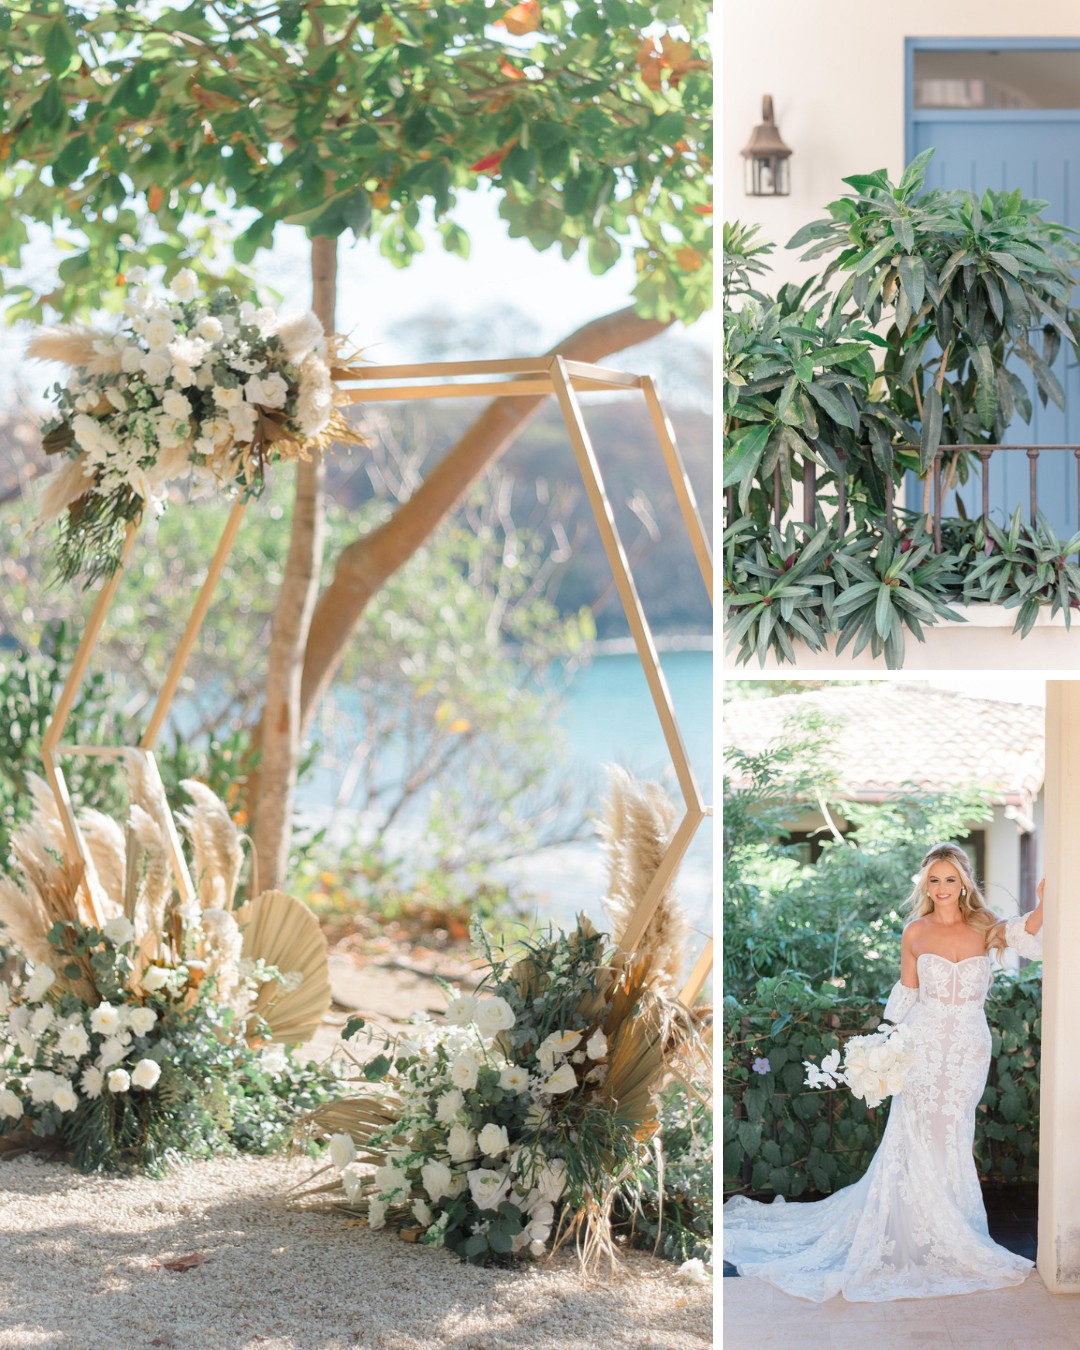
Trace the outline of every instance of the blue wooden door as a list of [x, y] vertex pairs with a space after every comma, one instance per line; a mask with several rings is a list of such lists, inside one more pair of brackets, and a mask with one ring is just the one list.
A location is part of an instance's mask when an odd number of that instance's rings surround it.
[[[950, 110], [923, 111], [909, 123], [909, 160], [931, 146], [936, 150], [927, 175], [927, 187], [964, 188], [980, 195], [987, 188], [1000, 192], [1021, 189], [1025, 196], [1049, 201], [1044, 217], [1080, 230], [1080, 113], [1072, 110]], [[1029, 424], [1017, 416], [1003, 438], [1009, 445], [1080, 444], [1080, 370], [1071, 349], [1064, 342], [1052, 369], [1065, 390], [1066, 406], [1064, 412], [1050, 402], [1043, 408], [1026, 367], [1020, 364], [1017, 370], [1028, 387], [1034, 410]], [[1067, 537], [1077, 530], [1077, 461], [1070, 451], [1045, 451], [1038, 457], [1038, 504], [1059, 533]], [[991, 515], [1000, 522], [1021, 504], [1025, 520], [1029, 509], [1029, 462], [1026, 454], [997, 452], [991, 459], [990, 490]], [[977, 465], [971, 479], [957, 492], [969, 517], [981, 514], [981, 483]], [[911, 509], [921, 508], [922, 495], [917, 483], [909, 480], [907, 496]], [[1041, 350], [1041, 332], [1031, 334], [1036, 350]], [[955, 514], [955, 497], [947, 505], [949, 514]]]

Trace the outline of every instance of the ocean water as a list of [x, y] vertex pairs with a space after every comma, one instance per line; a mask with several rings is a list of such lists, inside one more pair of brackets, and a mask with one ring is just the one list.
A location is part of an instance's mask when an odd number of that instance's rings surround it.
[[[586, 667], [572, 675], [558, 721], [567, 743], [569, 758], [561, 771], [574, 781], [578, 808], [595, 815], [604, 793], [605, 765], [617, 764], [640, 778], [659, 780], [678, 803], [681, 796], [641, 664], [634, 653], [609, 650], [596, 654]], [[605, 859], [599, 841], [589, 839], [522, 857], [493, 869], [522, 893], [534, 896], [533, 909], [539, 921], [567, 925], [582, 911], [600, 927], [604, 926]], [[713, 766], [711, 761], [713, 664], [711, 650], [662, 650], [661, 661], [688, 756], [705, 799], [711, 801]], [[693, 960], [712, 931], [712, 820], [705, 819], [680, 868], [676, 888], [694, 931], [689, 953]], [[324, 823], [333, 816], [332, 834], [362, 829], [362, 822], [348, 809], [331, 812], [338, 777], [323, 767], [301, 792], [299, 804], [306, 818]], [[397, 844], [420, 846], [416, 823], [402, 820]]]

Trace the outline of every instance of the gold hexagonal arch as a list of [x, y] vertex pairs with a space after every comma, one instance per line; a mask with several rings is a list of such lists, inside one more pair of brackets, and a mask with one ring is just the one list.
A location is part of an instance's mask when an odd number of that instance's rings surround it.
[[[629, 951], [640, 941], [661, 897], [711, 807], [704, 801], [678, 724], [673, 701], [619, 532], [578, 395], [586, 391], [641, 392], [708, 596], [712, 603], [712, 558], [703, 522], [670, 425], [651, 378], [551, 355], [522, 359], [373, 366], [355, 372], [347, 397], [358, 403], [453, 397], [555, 395], [564, 420], [593, 515], [646, 679], [686, 808], [652, 883], [632, 916], [621, 943]], [[91, 921], [98, 915], [99, 883], [73, 809], [61, 765], [62, 756], [75, 754], [113, 756], [139, 753], [165, 803], [153, 750], [246, 509], [239, 501], [232, 510], [164, 682], [145, 733], [136, 748], [64, 745], [62, 736], [131, 549], [137, 526], [130, 526], [120, 567], [99, 592], [55, 712], [43, 740], [45, 768], [70, 846], [84, 866], [83, 894]], [[696, 999], [712, 967], [711, 937], [681, 992], [688, 1005]], [[179, 889], [189, 897], [194, 891], [174, 829], [171, 838], [174, 871]]]

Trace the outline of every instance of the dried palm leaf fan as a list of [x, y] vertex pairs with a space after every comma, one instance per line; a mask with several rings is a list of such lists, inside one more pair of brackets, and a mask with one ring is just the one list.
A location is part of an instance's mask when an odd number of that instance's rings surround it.
[[[261, 986], [252, 1012], [266, 1021], [273, 1041], [285, 1044], [305, 1043], [316, 1031], [330, 1006], [331, 996], [325, 940], [316, 918], [302, 902], [280, 891], [265, 891], [237, 911], [235, 916], [242, 929], [243, 957], [253, 960], [262, 959], [280, 970], [287, 982], [270, 981]], [[298, 987], [291, 988], [289, 977], [297, 972], [302, 977]]]

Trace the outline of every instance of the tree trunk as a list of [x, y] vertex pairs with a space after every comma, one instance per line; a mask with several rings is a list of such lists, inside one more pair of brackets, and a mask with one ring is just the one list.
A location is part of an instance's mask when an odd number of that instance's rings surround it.
[[[348, 545], [339, 555], [333, 579], [319, 600], [312, 619], [303, 671], [301, 698], [302, 730], [309, 728], [320, 699], [339, 668], [347, 644], [360, 622], [366, 605], [392, 574], [422, 546], [480, 475], [509, 447], [517, 435], [542, 407], [548, 395], [495, 398], [430, 473], [417, 490], [384, 524]], [[598, 362], [616, 352], [649, 340], [669, 325], [639, 316], [629, 307], [590, 322], [555, 345], [548, 354], [586, 362]]]
[[[286, 876], [301, 737], [301, 687], [304, 656], [317, 594], [324, 547], [325, 521], [324, 499], [325, 465], [321, 455], [308, 462], [298, 462], [290, 543], [281, 590], [273, 615], [267, 665], [264, 706], [259, 737], [260, 756], [255, 797], [253, 833], [260, 889], [280, 889]], [[320, 236], [312, 241], [313, 308], [328, 335], [334, 332], [337, 266], [337, 240]]]

